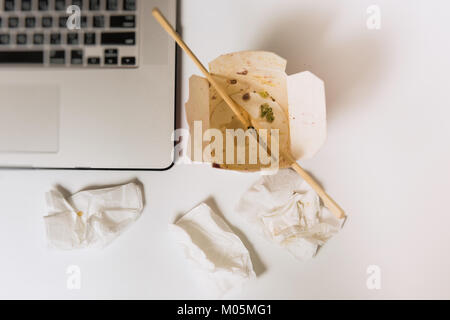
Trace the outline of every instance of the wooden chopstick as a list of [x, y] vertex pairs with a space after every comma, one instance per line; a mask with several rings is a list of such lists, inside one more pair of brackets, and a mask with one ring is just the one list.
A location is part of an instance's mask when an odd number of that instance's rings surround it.
[[[248, 128], [252, 126], [257, 130], [260, 129], [255, 126], [256, 122], [252, 121], [248, 113], [232, 99], [228, 95], [225, 90], [221, 87], [191, 50], [181, 38], [179, 34], [176, 32], [158, 9], [154, 7], [152, 14], [162, 27], [176, 42], [193, 61], [227, 104], [245, 127]], [[322, 200], [325, 206], [338, 218], [343, 218], [346, 216], [344, 211], [324, 190], [296, 161], [291, 153], [282, 151], [281, 150], [281, 155], [290, 163], [292, 168], [312, 187]]]

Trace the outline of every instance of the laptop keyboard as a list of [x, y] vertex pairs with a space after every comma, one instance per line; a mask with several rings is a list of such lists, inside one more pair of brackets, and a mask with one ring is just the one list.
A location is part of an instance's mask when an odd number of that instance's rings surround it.
[[[0, 67], [19, 64], [49, 67], [104, 67], [129, 68], [138, 66], [138, 29], [137, 16], [138, 0], [0, 0]], [[70, 30], [67, 26], [67, 21], [72, 18], [66, 11], [69, 5], [77, 5], [81, 10], [79, 29]]]

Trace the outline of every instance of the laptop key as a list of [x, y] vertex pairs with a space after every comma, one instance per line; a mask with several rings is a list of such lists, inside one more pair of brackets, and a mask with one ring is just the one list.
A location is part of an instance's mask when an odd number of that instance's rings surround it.
[[104, 61], [105, 65], [117, 65], [118, 63], [118, 50], [116, 49], [105, 49], [105, 53], [104, 56], [105, 60]]
[[65, 28], [67, 27], [67, 23], [68, 17], [66, 16], [60, 16], [58, 20], [58, 24], [59, 28]]
[[26, 45], [27, 43], [27, 34], [23, 33], [20, 33], [16, 35], [16, 44], [19, 45]]
[[36, 18], [34, 17], [26, 17], [25, 20], [25, 27], [28, 28], [35, 28], [36, 26]]
[[57, 33], [51, 33], [50, 36], [50, 44], [53, 45], [60, 45], [61, 43], [61, 34]]
[[5, 0], [4, 5], [4, 11], [14, 11], [15, 9], [15, 0]]
[[96, 28], [104, 28], [105, 24], [105, 17], [103, 16], [94, 16], [93, 19], [93, 27]]
[[89, 10], [93, 11], [97, 11], [100, 10], [100, 0], [90, 0], [89, 3]]
[[66, 1], [64, 0], [55, 0], [55, 10], [58, 11], [65, 11], [66, 9]]
[[110, 16], [110, 27], [113, 28], [135, 28], [136, 26], [136, 16], [134, 15], [114, 15]]
[[44, 16], [43, 18], [42, 16], [41, 24], [43, 28], [51, 28], [53, 25], [53, 18], [50, 16]]
[[44, 34], [42, 33], [37, 33], [33, 35], [33, 44], [37, 45], [41, 45], [44, 44]]
[[49, 8], [49, 0], [39, 0], [38, 3], [38, 7], [39, 11], [47, 11]]
[[13, 51], [7, 50], [9, 51], [0, 51], [0, 64], [23, 64], [21, 63], [30, 64], [44, 64], [43, 55], [43, 51]]
[[135, 11], [136, 9], [136, 1], [134, 0], [124, 0], [123, 3], [123, 10], [128, 11]]
[[92, 32], [88, 32], [84, 34], [84, 44], [87, 45], [95, 45], [96, 43], [96, 34]]
[[105, 56], [105, 59], [104, 64], [107, 65], [118, 65], [118, 58], [116, 57], [112, 57], [106, 58]]
[[101, 44], [104, 45], [135, 45], [136, 41], [136, 36], [135, 32], [103, 32], [101, 35]]
[[70, 1], [72, 5], [75, 5], [79, 7], [81, 11], [83, 8], [83, 0], [73, 0], [71, 1]]
[[10, 42], [10, 35], [8, 34], [0, 34], [0, 45], [8, 45]]
[[87, 16], [81, 16], [81, 21], [80, 21], [81, 23], [80, 24], [81, 28], [85, 29], [88, 28], [88, 21]]
[[8, 20], [8, 27], [11, 28], [18, 28], [19, 24], [19, 18], [17, 17], [9, 17]]
[[136, 63], [136, 58], [134, 57], [122, 57], [121, 62], [122, 65], [135, 65]]
[[21, 10], [24, 11], [30, 11], [32, 7], [32, 3], [31, 0], [22, 0], [21, 5]]
[[50, 53], [50, 64], [64, 65], [65, 63], [65, 51], [63, 50], [51, 50]]
[[78, 33], [70, 32], [71, 33], [67, 33], [67, 44], [70, 45], [78, 45], [79, 43], [79, 38]]
[[83, 63], [83, 51], [81, 50], [72, 50], [71, 53], [71, 64], [74, 65], [82, 65]]
[[118, 49], [105, 49], [104, 52], [105, 52], [105, 56], [111, 56], [115, 57], [118, 56]]
[[118, 0], [107, 0], [106, 7], [107, 10], [110, 11], [116, 11], [118, 8]]
[[88, 57], [87, 60], [87, 64], [90, 65], [100, 65], [100, 57]]

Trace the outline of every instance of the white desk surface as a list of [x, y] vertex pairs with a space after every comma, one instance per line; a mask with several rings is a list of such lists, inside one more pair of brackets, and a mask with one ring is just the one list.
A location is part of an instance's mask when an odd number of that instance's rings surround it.
[[[288, 60], [288, 74], [308, 70], [323, 78], [326, 85], [328, 116], [328, 141], [316, 157], [303, 163], [347, 211], [349, 218], [344, 229], [321, 249], [317, 257], [307, 262], [299, 262], [286, 252], [256, 234], [232, 211], [240, 196], [260, 175], [219, 171], [202, 166], [177, 166], [167, 172], [6, 171], [0, 171], [0, 298], [60, 298], [64, 299], [99, 298], [209, 298], [195, 283], [185, 267], [185, 262], [167, 232], [167, 225], [178, 214], [185, 212], [204, 200], [213, 205], [239, 234], [251, 252], [258, 278], [234, 298], [274, 299], [357, 298], [369, 299], [388, 298], [450, 298], [450, 211], [448, 202], [450, 185], [450, 130], [448, 125], [450, 93], [448, 76], [450, 71], [448, 33], [450, 22], [447, 16], [450, 7], [448, 1], [368, 1], [364, 0], [328, 1], [226, 1], [182, 0], [180, 21], [184, 38], [205, 63], [222, 53], [250, 49], [261, 49], [276, 52]], [[110, 246], [102, 250], [60, 252], [47, 249], [42, 217], [45, 213], [44, 192], [57, 184], [73, 192], [87, 187], [121, 183], [138, 178], [145, 186], [146, 207], [140, 220]], [[181, 101], [186, 102], [188, 76], [198, 72], [192, 62], [182, 55]], [[368, 6], [375, 3], [381, 8], [381, 30], [369, 30], [366, 25]], [[66, 270], [69, 265], [78, 265], [81, 271], [81, 290], [68, 290]], [[369, 290], [366, 285], [368, 265], [378, 265], [381, 271], [381, 290]]]

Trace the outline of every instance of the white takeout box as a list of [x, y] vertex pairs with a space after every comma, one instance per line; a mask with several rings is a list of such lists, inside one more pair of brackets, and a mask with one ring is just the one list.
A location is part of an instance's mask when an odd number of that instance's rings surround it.
[[[255, 51], [243, 51], [224, 55], [211, 62], [209, 66], [212, 75], [228, 81], [246, 81], [270, 93], [276, 99], [288, 118], [289, 128], [290, 150], [295, 160], [310, 158], [316, 154], [326, 140], [326, 108], [324, 84], [322, 80], [313, 74], [307, 71], [287, 76], [285, 72], [286, 60], [271, 52]], [[206, 78], [193, 75], [189, 80], [189, 98], [185, 105], [187, 121], [189, 126], [191, 139], [194, 135], [194, 121], [202, 121], [203, 132], [211, 127], [212, 100], [210, 100], [212, 88]], [[189, 156], [194, 160], [194, 155], [191, 148]], [[195, 147], [193, 140], [190, 147]], [[247, 170], [245, 169], [233, 168], [237, 170]], [[207, 143], [203, 142], [203, 149]]]

